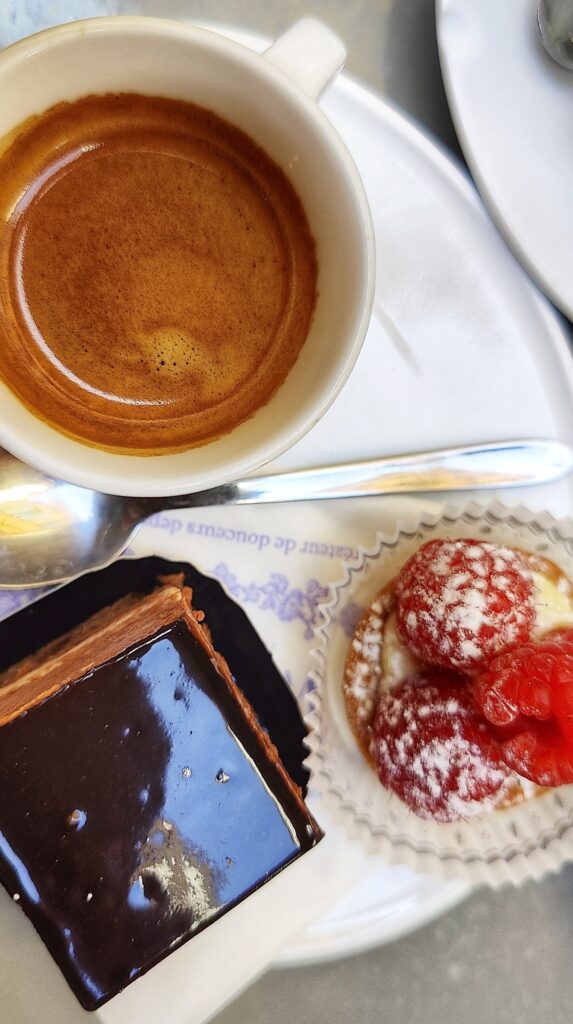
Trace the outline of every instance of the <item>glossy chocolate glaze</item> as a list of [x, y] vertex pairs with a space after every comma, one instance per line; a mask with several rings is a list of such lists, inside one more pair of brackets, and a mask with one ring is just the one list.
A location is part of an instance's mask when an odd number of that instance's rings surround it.
[[0, 729], [0, 880], [26, 911], [85, 1008], [93, 1010], [319, 840], [320, 832], [300, 806], [204, 650], [180, 621], [101, 667]]
[[[5, 670], [129, 593], [149, 594], [161, 576], [183, 573], [185, 584], [192, 588], [195, 606], [204, 610], [215, 648], [226, 658], [238, 686], [247, 698], [263, 728], [268, 731], [278, 749], [281, 760], [291, 778], [306, 793], [308, 772], [303, 763], [307, 753], [304, 743], [306, 731], [297, 702], [246, 614], [223, 589], [218, 581], [201, 573], [189, 563], [153, 557], [121, 559], [96, 573], [83, 576], [28, 605], [0, 623], [0, 672]], [[17, 607], [18, 593], [12, 592]]]

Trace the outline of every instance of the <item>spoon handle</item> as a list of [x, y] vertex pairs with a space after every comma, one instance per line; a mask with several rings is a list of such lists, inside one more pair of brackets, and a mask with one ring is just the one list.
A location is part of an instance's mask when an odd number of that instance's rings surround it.
[[553, 440], [522, 440], [495, 442], [412, 454], [247, 478], [207, 490], [166, 499], [154, 499], [148, 503], [161, 509], [218, 505], [265, 503], [417, 492], [475, 490], [532, 485], [557, 479], [573, 469], [573, 447]]

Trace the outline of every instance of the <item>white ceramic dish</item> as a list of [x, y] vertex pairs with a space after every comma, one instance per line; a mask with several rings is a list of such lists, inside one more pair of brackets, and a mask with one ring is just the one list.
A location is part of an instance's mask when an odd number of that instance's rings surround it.
[[[566, 331], [504, 246], [465, 175], [436, 145], [379, 98], [342, 75], [323, 104], [350, 149], [364, 179], [374, 221], [379, 257], [375, 312], [360, 358], [343, 392], [318, 426], [276, 465], [285, 468], [475, 440], [532, 434], [573, 439], [573, 385]], [[341, 560], [350, 558], [355, 545], [372, 545], [376, 530], [392, 525], [397, 517], [418, 519], [422, 505], [414, 499], [391, 498], [282, 507], [225, 508], [157, 516], [137, 537], [134, 554], [154, 553], [195, 562], [200, 569], [219, 578], [243, 606], [299, 696], [311, 665], [309, 652], [316, 609], [327, 584], [341, 574]], [[299, 965], [361, 951], [373, 943], [389, 941], [427, 922], [469, 891], [465, 885], [386, 866], [380, 858], [369, 858], [329, 821], [321, 806], [312, 805], [328, 835], [321, 847], [328, 855], [329, 875], [322, 866], [307, 883], [309, 900], [322, 888], [333, 906], [275, 959], [275, 964]], [[510, 499], [565, 515], [573, 509], [573, 482], [566, 480], [534, 491], [513, 493]], [[0, 602], [4, 615], [24, 600], [25, 595], [3, 593]], [[241, 952], [244, 981], [264, 965]], [[241, 38], [262, 49], [265, 44], [241, 33]], [[212, 996], [212, 1007], [220, 1005], [219, 993]], [[0, 991], [6, 980], [0, 969]], [[427, 498], [424, 507], [439, 505]]]
[[438, 37], [441, 63], [450, 108], [463, 152], [486, 204], [515, 253], [556, 305], [573, 320], [573, 281], [570, 270], [573, 241], [573, 207], [570, 200], [570, 185], [573, 172], [573, 136], [569, 129], [573, 99], [573, 74], [557, 65], [543, 50], [538, 34], [536, 20], [537, 3], [530, 0], [481, 0], [473, 3], [462, 0], [437, 0]]

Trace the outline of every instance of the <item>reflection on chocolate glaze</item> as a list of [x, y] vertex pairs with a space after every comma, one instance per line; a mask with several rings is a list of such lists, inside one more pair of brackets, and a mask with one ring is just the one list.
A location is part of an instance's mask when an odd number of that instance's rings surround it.
[[0, 880], [18, 900], [49, 948], [85, 1008], [93, 1010], [315, 843], [320, 835], [261, 746], [254, 731], [200, 644], [179, 621], [0, 728]]

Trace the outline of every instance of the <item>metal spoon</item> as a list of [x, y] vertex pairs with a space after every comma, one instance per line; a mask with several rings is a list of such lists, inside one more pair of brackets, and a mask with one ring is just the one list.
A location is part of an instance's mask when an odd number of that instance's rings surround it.
[[551, 58], [563, 67], [569, 70], [573, 70], [573, 0], [538, 0], [538, 23], [541, 39], [545, 49]]
[[46, 586], [110, 564], [124, 549], [140, 524], [149, 516], [160, 511], [190, 507], [290, 501], [413, 492], [486, 489], [549, 482], [573, 470], [573, 447], [556, 441], [517, 440], [391, 457], [245, 479], [201, 492], [165, 498], [127, 498], [98, 493], [49, 478], [0, 450], [0, 589]]

